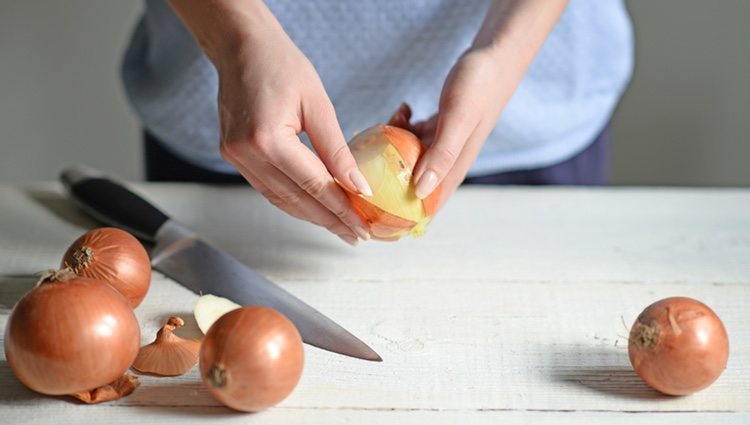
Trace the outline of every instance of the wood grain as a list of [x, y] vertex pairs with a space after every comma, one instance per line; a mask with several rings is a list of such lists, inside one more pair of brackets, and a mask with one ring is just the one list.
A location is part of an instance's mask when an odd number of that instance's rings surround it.
[[[296, 392], [277, 407], [257, 415], [238, 415], [218, 405], [201, 386], [196, 369], [178, 378], [141, 377], [142, 386], [125, 399], [105, 405], [83, 406], [66, 399], [39, 396], [23, 388], [0, 358], [0, 413], [12, 423], [82, 423], [197, 423], [215, 419], [230, 423], [455, 423], [462, 419], [477, 423], [687, 423], [750, 422], [750, 214], [750, 189], [677, 189], [461, 188], [422, 238], [389, 243], [367, 242], [353, 249], [326, 232], [279, 213], [258, 194], [243, 187], [214, 187], [186, 184], [134, 184], [134, 188], [162, 207], [165, 211], [343, 325], [373, 347], [385, 361], [371, 364], [306, 346], [306, 367]], [[636, 315], [652, 301], [677, 294], [702, 299], [722, 317], [730, 335], [731, 352], [728, 368], [713, 387], [688, 397], [664, 397], [644, 385], [628, 365], [626, 334]], [[34, 283], [33, 273], [56, 266], [66, 246], [94, 223], [70, 204], [57, 184], [0, 185], [0, 326], [4, 327], [13, 304]], [[151, 290], [137, 312], [143, 331], [143, 343], [148, 343], [167, 316], [179, 314], [187, 321], [182, 336], [201, 336], [190, 313], [197, 296], [156, 272]]]

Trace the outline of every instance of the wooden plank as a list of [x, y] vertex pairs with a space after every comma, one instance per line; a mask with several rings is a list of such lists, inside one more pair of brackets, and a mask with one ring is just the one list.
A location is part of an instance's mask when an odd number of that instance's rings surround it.
[[744, 413], [703, 412], [671, 413], [649, 412], [629, 413], [625, 412], [535, 411], [484, 411], [435, 409], [431, 410], [369, 409], [350, 408], [338, 409], [316, 408], [312, 409], [281, 407], [255, 414], [241, 414], [220, 408], [155, 406], [124, 407], [112, 405], [80, 408], [61, 404], [51, 409], [30, 409], [25, 406], [3, 407], [3, 413], [25, 425], [43, 425], [57, 423], [89, 425], [99, 423], [111, 425], [154, 424], [167, 425], [182, 425], [189, 423], [254, 424], [366, 425], [403, 424], [413, 423], [437, 425], [451, 425], [459, 423], [468, 423], [474, 425], [495, 425], [499, 423], [506, 425], [569, 425], [592, 424], [623, 425], [668, 425], [745, 424], [750, 422], [750, 414]]
[[[97, 418], [112, 423], [143, 421], [201, 421], [216, 416], [228, 421], [325, 423], [426, 422], [447, 423], [468, 418], [473, 422], [542, 423], [600, 422], [695, 423], [747, 420], [750, 408], [750, 265], [750, 190], [564, 189], [461, 189], [424, 238], [390, 243], [365, 243], [351, 249], [323, 231], [280, 214], [256, 193], [244, 188], [217, 188], [194, 185], [134, 185], [136, 189], [159, 202], [163, 209], [348, 328], [382, 354], [383, 364], [363, 362], [307, 347], [305, 375], [295, 392], [277, 408], [261, 415], [233, 416], [217, 404], [201, 386], [196, 370], [177, 378], [142, 377], [142, 386], [128, 398], [102, 406], [81, 406], [56, 398], [40, 397], [25, 389], [11, 374], [3, 357], [0, 361], [0, 410], [19, 423], [47, 423], [61, 415], [81, 423]], [[631, 320], [650, 302], [670, 295], [690, 295], [711, 305], [724, 320], [731, 339], [730, 366], [710, 389], [689, 397], [664, 397], [646, 387], [630, 369], [625, 340]], [[32, 273], [55, 266], [68, 243], [93, 224], [62, 196], [58, 185], [41, 184], [28, 186], [0, 185], [0, 325], [4, 328], [11, 305], [33, 284]], [[197, 296], [155, 272], [151, 290], [138, 312], [145, 344], [168, 315], [180, 314], [187, 320], [184, 336], [200, 336], [190, 312]]]

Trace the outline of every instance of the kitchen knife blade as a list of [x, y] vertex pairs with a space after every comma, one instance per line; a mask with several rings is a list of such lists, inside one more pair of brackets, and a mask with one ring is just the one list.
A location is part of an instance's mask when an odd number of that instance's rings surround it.
[[378, 354], [363, 342], [333, 321], [233, 257], [203, 241], [192, 231], [172, 219], [138, 195], [99, 172], [85, 166], [75, 166], [64, 170], [60, 178], [73, 199], [83, 209], [95, 218], [109, 225], [119, 227], [154, 245], [151, 255], [152, 267], [198, 294], [207, 293], [227, 298], [241, 305], [264, 305], [279, 311], [292, 321], [299, 331], [304, 342], [322, 349], [357, 358], [374, 361], [382, 361]]

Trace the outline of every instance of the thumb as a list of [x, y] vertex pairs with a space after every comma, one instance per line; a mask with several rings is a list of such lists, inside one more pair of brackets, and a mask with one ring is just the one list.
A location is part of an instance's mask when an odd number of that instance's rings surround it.
[[457, 101], [441, 102], [441, 107], [437, 117], [437, 126], [434, 139], [417, 165], [414, 175], [416, 187], [416, 196], [422, 199], [428, 197], [450, 172], [463, 150], [465, 145], [477, 126], [477, 120], [469, 114], [470, 108]]
[[303, 129], [308, 135], [313, 146], [321, 160], [332, 175], [337, 180], [349, 190], [355, 193], [359, 193], [367, 197], [374, 196], [366, 179], [359, 169], [340, 128], [333, 105], [325, 95], [324, 99], [314, 102], [309, 108], [303, 108], [303, 114], [304, 120]]

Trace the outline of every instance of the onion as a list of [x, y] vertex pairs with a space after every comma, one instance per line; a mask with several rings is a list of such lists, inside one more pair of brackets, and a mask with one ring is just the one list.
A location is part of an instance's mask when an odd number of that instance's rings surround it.
[[419, 236], [423, 234], [426, 226], [437, 210], [440, 193], [439, 188], [424, 200], [417, 198], [412, 175], [415, 166], [424, 151], [423, 145], [413, 133], [395, 126], [379, 124], [356, 135], [350, 142], [350, 148], [359, 168], [365, 177], [374, 195], [370, 197], [348, 191], [346, 192], [355, 209], [364, 221], [368, 223], [372, 237], [379, 240], [396, 240], [406, 235]]
[[726, 367], [729, 353], [729, 345], [727, 333], [720, 319], [709, 307], [694, 299], [683, 297], [674, 297], [657, 301], [646, 308], [638, 317], [631, 329], [629, 340], [629, 355], [631, 363], [637, 373], [648, 385], [661, 392], [671, 395], [687, 395], [706, 388], [716, 380]]
[[69, 247], [62, 259], [62, 267], [71, 267], [77, 274], [107, 282], [121, 293], [130, 303], [133, 308], [137, 307], [145, 296], [150, 286], [151, 274], [150, 260], [146, 251], [141, 243], [128, 232], [116, 228], [109, 227], [94, 229], [81, 236]]
[[289, 395], [297, 385], [302, 373], [304, 353], [301, 337], [294, 325], [283, 315], [270, 308], [257, 306], [248, 306], [228, 312], [220, 318], [210, 327], [201, 345], [200, 360], [200, 370], [203, 383], [211, 394], [221, 403], [238, 411], [253, 412], [263, 410], [278, 403]]
[[124, 374], [137, 355], [140, 342], [140, 329], [135, 315], [126, 299], [110, 286], [94, 279], [78, 276], [66, 269], [46, 277], [34, 288], [21, 298], [12, 310], [6, 326], [4, 348], [9, 367], [20, 381], [29, 388], [40, 393], [51, 395], [71, 394], [91, 390], [114, 382]]
[[228, 312], [242, 307], [228, 299], [209, 294], [200, 296], [194, 307], [194, 317], [199, 328], [205, 335], [213, 323]]

